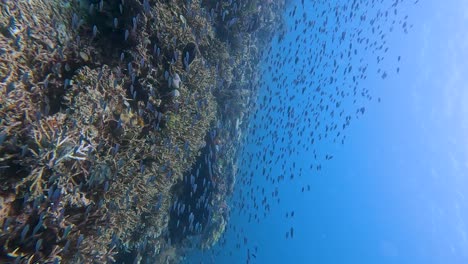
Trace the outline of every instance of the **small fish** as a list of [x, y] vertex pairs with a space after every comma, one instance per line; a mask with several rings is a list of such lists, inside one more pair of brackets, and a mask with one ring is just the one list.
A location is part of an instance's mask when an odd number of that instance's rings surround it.
[[78, 238], [77, 242], [77, 246], [78, 248], [84, 239], [84, 235], [82, 234], [81, 234], [80, 235]]
[[[113, 155], [115, 156], [118, 152], [120, 147], [119, 143], [116, 143], [113, 149]], [[118, 126], [119, 129], [119, 125], [121, 126], [121, 120], [119, 118], [120, 123], [120, 125], [119, 123]]]
[[137, 26], [137, 20], [134, 16], [132, 19], [133, 26], [132, 31], [132, 32], [136, 32]]
[[125, 163], [125, 162], [122, 158], [120, 159], [119, 160], [117, 164], [118, 168], [122, 168]]
[[92, 35], [93, 33], [92, 38], [95, 38], [96, 37], [98, 33], [98, 29], [96, 25], [93, 26]]
[[65, 79], [64, 82], [64, 89], [66, 89], [69, 85], [70, 87], [70, 80], [69, 79]]
[[94, 12], [94, 4], [90, 4], [88, 12], [91, 16]]
[[7, 133], [3, 132], [1, 132], [0, 135], [0, 146], [3, 144], [7, 136]]
[[141, 160], [140, 163], [140, 173], [143, 174], [145, 170], [145, 166], [143, 160]]
[[42, 217], [39, 218], [39, 220], [37, 224], [33, 230], [33, 231], [32, 235], [34, 236], [39, 230], [42, 227], [43, 219], [42, 220], [43, 215], [42, 213], [41, 215]]
[[15, 90], [16, 87], [14, 82], [11, 82], [7, 85], [6, 94], [8, 94], [12, 91]]
[[27, 224], [23, 229], [21, 233], [20, 240], [22, 242], [23, 242], [25, 238], [27, 233], [28, 233], [30, 226], [29, 228], [29, 224]]
[[72, 20], [72, 28], [76, 30], [77, 28], [78, 30], [78, 25], [79, 25], [78, 23], [80, 22], [77, 14], [75, 13], [73, 13]]
[[144, 0], [143, 2], [143, 6], [145, 13], [148, 13], [146, 14], [150, 13], [150, 5], [148, 0]]
[[54, 192], [52, 196], [52, 201], [58, 201], [60, 197], [61, 193], [61, 191], [58, 187]]
[[127, 65], [128, 74], [131, 75], [133, 74], [133, 69], [132, 64], [130, 61]]
[[127, 41], [129, 36], [129, 31], [130, 30], [126, 29], [124, 35], [125, 33], [124, 38], [124, 40]]
[[35, 251], [38, 252], [39, 252], [42, 247], [42, 245], [43, 239], [39, 239], [36, 243], [35, 247]]
[[67, 241], [64, 247], [63, 248], [63, 252], [67, 252], [68, 249], [70, 245], [70, 240], [67, 240]]
[[3, 231], [6, 233], [7, 232], [12, 219], [13, 218], [7, 217], [9, 218], [6, 218], [5, 222], [4, 220]]
[[67, 236], [68, 236], [71, 231], [72, 227], [70, 224], [69, 227], [68, 225], [64, 231], [62, 238], [63, 241]]

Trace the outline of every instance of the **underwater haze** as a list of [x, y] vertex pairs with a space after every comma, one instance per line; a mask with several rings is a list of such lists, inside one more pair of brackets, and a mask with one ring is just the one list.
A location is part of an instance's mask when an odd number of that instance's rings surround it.
[[[240, 156], [240, 183], [236, 187], [229, 227], [220, 246], [187, 259], [187, 263], [468, 263], [467, 212], [468, 179], [467, 174], [467, 107], [468, 97], [467, 84], [468, 6], [466, 1], [424, 1], [371, 1], [357, 1], [362, 7], [356, 13], [366, 13], [371, 20], [374, 12], [400, 13], [389, 20], [377, 19], [374, 26], [359, 27], [354, 20], [344, 22], [351, 1], [310, 1], [292, 3], [286, 11], [288, 31], [281, 42], [274, 39], [262, 62], [263, 80], [254, 117], [250, 121], [250, 132], [246, 137], [246, 144]], [[379, 26], [385, 37], [383, 51], [359, 43], [356, 36], [349, 35], [362, 28], [361, 39], [382, 42], [372, 31]], [[352, 92], [351, 78], [359, 76], [358, 67], [368, 67], [357, 87], [358, 95], [341, 97], [334, 92]], [[343, 130], [340, 110], [351, 114], [351, 124]], [[316, 22], [315, 28], [302, 21], [303, 13]], [[333, 12], [335, 7], [349, 6], [347, 12], [338, 11], [339, 19]], [[328, 101], [328, 94], [342, 104], [340, 108]], [[347, 57], [350, 42], [358, 51]], [[344, 43], [338, 42], [343, 31], [348, 32]], [[324, 20], [329, 20], [323, 31], [317, 28]], [[355, 114], [361, 106], [365, 107], [365, 115]], [[336, 73], [331, 66], [337, 59], [339, 67]], [[335, 123], [339, 124], [337, 130], [326, 132]], [[341, 71], [349, 66], [353, 67], [352, 73]], [[326, 94], [315, 91], [319, 86]], [[390, 6], [394, 3], [399, 3], [395, 10]], [[316, 141], [311, 145], [311, 133]], [[295, 16], [289, 15], [297, 7]], [[294, 53], [300, 58], [294, 62]], [[346, 53], [340, 60], [340, 52]], [[389, 75], [382, 79], [384, 71]]]

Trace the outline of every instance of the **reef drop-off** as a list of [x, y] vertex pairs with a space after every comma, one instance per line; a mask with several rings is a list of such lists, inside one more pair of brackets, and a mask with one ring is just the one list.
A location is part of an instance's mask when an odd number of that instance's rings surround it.
[[229, 218], [228, 198], [232, 193], [235, 182], [237, 149], [257, 88], [257, 67], [263, 48], [282, 24], [283, 1], [196, 1], [111, 0], [39, 1], [1, 1], [0, 6], [0, 238], [0, 263], [126, 263], [136, 261], [143, 263], [177, 263], [190, 248], [211, 248], [220, 237]]

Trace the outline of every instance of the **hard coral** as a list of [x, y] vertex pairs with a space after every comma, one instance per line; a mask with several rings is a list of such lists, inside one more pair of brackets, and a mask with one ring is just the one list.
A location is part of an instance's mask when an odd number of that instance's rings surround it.
[[[249, 34], [234, 35], [240, 31], [271, 30], [258, 19], [247, 20], [254, 10], [239, 10], [240, 21], [230, 16], [222, 22], [220, 9], [207, 13], [202, 7], [215, 8], [213, 1], [159, 1], [153, 0], [97, 1], [4, 1], [0, 3], [0, 177], [3, 184], [0, 193], [0, 222], [2, 226], [0, 261], [48, 263], [61, 261], [69, 263], [114, 262], [126, 257], [126, 249], [140, 261], [159, 256], [164, 259], [178, 260], [179, 248], [183, 243], [173, 245], [169, 243], [171, 204], [182, 194], [174, 193], [175, 187], [195, 165], [203, 147], [213, 148], [205, 137], [218, 119], [227, 128], [235, 123], [231, 116], [242, 115], [251, 95], [243, 96], [255, 73], [241, 70], [260, 56]], [[234, 174], [235, 144], [239, 142], [238, 133], [218, 131], [222, 142], [233, 142], [223, 145], [225, 159], [216, 154], [210, 169], [214, 195], [205, 202], [215, 209], [222, 207]], [[212, 246], [222, 233], [227, 216], [226, 209], [213, 216], [217, 220], [210, 224], [200, 221], [193, 225], [193, 230], [208, 230], [205, 246]], [[212, 26], [231, 30], [223, 42], [217, 38]], [[175, 87], [180, 91], [176, 100], [166, 95]], [[223, 91], [234, 83], [232, 92]], [[271, 14], [263, 10], [255, 16]], [[238, 103], [228, 99], [234, 94]], [[230, 8], [224, 0], [221, 8]]]

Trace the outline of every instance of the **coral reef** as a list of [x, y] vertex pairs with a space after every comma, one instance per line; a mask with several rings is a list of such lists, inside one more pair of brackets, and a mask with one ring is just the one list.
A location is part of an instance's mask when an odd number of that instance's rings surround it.
[[[250, 102], [255, 93], [256, 72], [255, 67], [262, 53], [258, 52], [272, 33], [282, 20], [275, 11], [285, 4], [249, 1], [242, 6], [231, 6], [228, 1], [217, 1], [95, 0], [38, 1], [1, 1], [0, 8], [0, 177], [2, 184], [0, 191], [0, 262], [31, 263], [92, 263], [123, 262], [130, 257], [144, 263], [154, 263], [147, 259], [178, 261], [186, 241], [197, 236], [201, 237], [198, 247], [206, 248], [214, 245], [223, 232], [230, 212], [225, 199], [231, 194], [235, 181], [235, 157], [241, 134], [239, 126], [248, 114]], [[190, 183], [190, 176], [203, 166], [200, 177]]]

